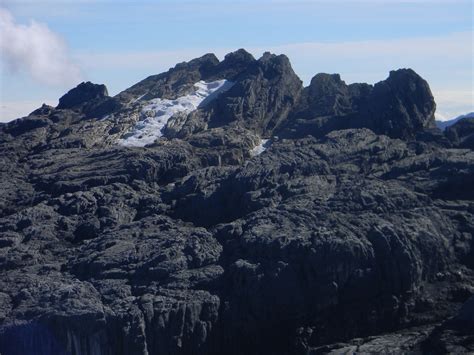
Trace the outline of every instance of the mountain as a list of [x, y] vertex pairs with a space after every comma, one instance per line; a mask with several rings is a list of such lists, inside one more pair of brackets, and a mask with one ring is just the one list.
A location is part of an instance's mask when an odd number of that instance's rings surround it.
[[474, 352], [473, 300], [474, 288], [474, 182], [473, 121], [461, 120], [444, 133], [435, 127], [435, 103], [427, 82], [410, 69], [394, 70], [378, 84], [347, 84], [336, 74], [317, 74], [305, 88], [286, 56], [267, 53], [257, 60], [241, 48], [220, 61], [211, 53], [147, 78], [111, 98], [105, 86], [84, 82], [61, 97], [57, 108], [44, 105], [28, 116], [0, 126], [0, 353], [4, 355], [29, 354], [235, 354], [444, 353]]
[[460, 120], [466, 118], [474, 118], [474, 112], [472, 112], [467, 114], [458, 116], [458, 117], [445, 121], [436, 121], [436, 125], [439, 129], [444, 130], [448, 127], [454, 124]]

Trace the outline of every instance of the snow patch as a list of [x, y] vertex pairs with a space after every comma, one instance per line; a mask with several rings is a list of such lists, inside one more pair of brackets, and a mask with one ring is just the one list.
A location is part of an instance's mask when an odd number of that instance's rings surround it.
[[131, 103], [135, 103], [139, 101], [144, 97], [146, 96], [146, 93], [134, 99], [132, 99]]
[[127, 133], [118, 143], [124, 146], [135, 146], [142, 147], [152, 143], [158, 138], [162, 136], [162, 131], [170, 118], [177, 113], [189, 113], [201, 107], [203, 107], [216, 98], [219, 94], [230, 89], [234, 83], [224, 79], [207, 83], [202, 80], [193, 85], [195, 90], [191, 93], [173, 100], [157, 98], [148, 101], [147, 105], [142, 108], [142, 116], [144, 119], [139, 121], [133, 128], [131, 132]]
[[265, 151], [270, 145], [271, 143], [269, 139], [261, 139], [259, 144], [253, 148], [250, 152], [251, 156], [255, 156], [259, 155]]

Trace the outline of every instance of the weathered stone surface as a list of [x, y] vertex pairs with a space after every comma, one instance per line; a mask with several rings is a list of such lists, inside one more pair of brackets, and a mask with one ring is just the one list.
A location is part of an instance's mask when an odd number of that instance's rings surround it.
[[[227, 56], [221, 64], [216, 66], [216, 70], [221, 70], [220, 75], [233, 81], [234, 85], [209, 105], [193, 112], [185, 117], [176, 117], [168, 124], [168, 128], [165, 132], [167, 136], [184, 138], [208, 128], [221, 127], [225, 125], [234, 125], [248, 129], [262, 136], [270, 137], [274, 131], [282, 125], [298, 98], [302, 89], [302, 83], [293, 71], [287, 57], [283, 55], [276, 56], [266, 52], [259, 60], [255, 60], [247, 53], [239, 51]], [[229, 75], [228, 66], [242, 69], [241, 73]], [[234, 66], [236, 61], [246, 64], [245, 68], [241, 65]]]
[[[460, 122], [444, 135], [431, 128], [435, 105], [426, 82], [410, 70], [393, 71], [388, 79], [374, 86], [363, 84], [346, 85], [338, 75], [317, 74], [306, 89], [294, 73], [286, 57], [267, 54], [257, 60], [241, 49], [220, 60], [209, 54], [150, 77], [110, 99], [102, 87], [91, 84], [71, 90], [58, 108], [44, 106], [28, 116], [0, 127], [0, 354], [233, 354], [416, 353], [459, 353], [473, 351], [472, 299], [462, 306], [474, 293], [474, 152], [469, 149], [470, 121]], [[228, 79], [235, 84], [211, 103], [181, 117], [172, 117], [159, 140], [144, 147], [127, 148], [117, 144], [120, 138], [143, 117], [141, 109], [152, 98], [174, 99], [189, 92], [196, 81]], [[251, 151], [263, 143], [262, 138], [270, 138], [261, 154]]]
[[282, 133], [286, 136], [297, 137], [309, 134], [320, 136], [334, 130], [352, 128], [368, 128], [376, 133], [388, 135], [393, 138], [412, 139], [423, 130], [435, 127], [434, 114], [436, 106], [427, 82], [410, 69], [402, 69], [391, 72], [387, 79], [372, 86], [367, 84], [355, 84], [347, 85], [340, 79], [339, 75], [318, 74], [312, 79], [311, 83], [304, 91], [299, 102], [292, 113], [293, 120], [287, 123], [287, 130]]
[[425, 128], [430, 128], [435, 126], [434, 114], [436, 106], [429, 87], [426, 81], [424, 80], [411, 69], [399, 69], [401, 70], [391, 71], [387, 80], [377, 83], [374, 87], [368, 100], [369, 104], [367, 108], [362, 110], [360, 119], [363, 126], [372, 129], [375, 133], [385, 134], [397, 138], [413, 138], [415, 133]]
[[103, 85], [94, 84], [90, 82], [84, 82], [79, 84], [76, 88], [72, 89], [66, 94], [59, 99], [58, 109], [69, 109], [77, 107], [92, 100], [102, 99], [108, 96], [107, 88]]
[[445, 134], [450, 141], [454, 143], [457, 147], [470, 149], [474, 149], [474, 118], [464, 118], [457, 122], [453, 125], [445, 129]]

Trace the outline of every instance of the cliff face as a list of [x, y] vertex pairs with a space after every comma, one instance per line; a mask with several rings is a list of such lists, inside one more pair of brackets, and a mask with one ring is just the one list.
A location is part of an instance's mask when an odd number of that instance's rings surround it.
[[293, 113], [293, 119], [287, 123], [289, 129], [286, 133], [293, 137], [303, 136], [309, 132], [313, 135], [320, 136], [334, 130], [353, 128], [368, 128], [378, 134], [383, 134], [393, 138], [399, 138], [408, 140], [413, 139], [418, 132], [435, 127], [434, 113], [436, 106], [427, 82], [410, 69], [402, 69], [391, 71], [389, 77], [373, 86], [366, 84], [355, 84], [347, 85], [338, 74], [317, 74], [311, 81], [310, 85], [304, 89], [302, 97]]
[[444, 135], [433, 127], [435, 104], [427, 83], [409, 68], [391, 72], [388, 79], [375, 85], [344, 83], [338, 75], [318, 74], [305, 89], [285, 56], [265, 55], [257, 60], [242, 49], [226, 56], [222, 62], [210, 54], [176, 66], [165, 73], [150, 77], [111, 98], [104, 86], [85, 82], [65, 95], [57, 108], [43, 106], [27, 117], [0, 126], [0, 354], [314, 354], [347, 351], [391, 351], [395, 352], [473, 351], [472, 330], [463, 326], [472, 320], [472, 301], [456, 312], [474, 292], [473, 253], [474, 213], [474, 158], [469, 122], [458, 123]]

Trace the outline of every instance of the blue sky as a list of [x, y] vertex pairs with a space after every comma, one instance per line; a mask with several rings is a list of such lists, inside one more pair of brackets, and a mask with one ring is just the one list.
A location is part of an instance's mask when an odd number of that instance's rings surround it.
[[164, 71], [178, 62], [191, 59], [208, 52], [214, 52], [218, 57], [243, 46], [257, 57], [267, 50], [288, 55], [297, 73], [306, 84], [318, 72], [340, 73], [345, 82], [366, 82], [373, 83], [387, 78], [389, 70], [404, 67], [412, 67], [429, 82], [438, 105], [438, 118], [450, 118], [473, 110], [473, 6], [471, 0], [322, 0], [290, 1], [280, 0], [229, 1], [75, 0], [1, 0], [0, 65], [0, 122], [27, 114], [43, 102], [55, 105], [59, 97], [67, 90], [83, 80], [107, 84], [110, 94], [115, 94], [147, 76]]

